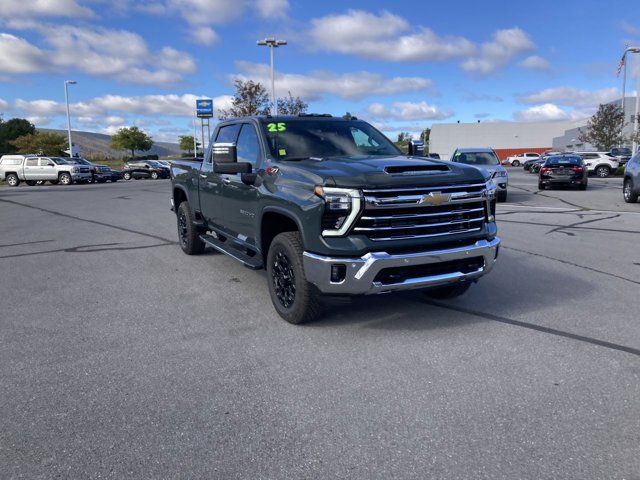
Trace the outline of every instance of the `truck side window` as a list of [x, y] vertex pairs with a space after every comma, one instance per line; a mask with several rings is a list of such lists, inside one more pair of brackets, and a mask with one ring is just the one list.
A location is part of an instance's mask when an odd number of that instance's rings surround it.
[[38, 166], [38, 159], [36, 158], [31, 158], [26, 160], [26, 166]]
[[248, 162], [252, 164], [254, 168], [255, 168], [259, 161], [260, 155], [260, 147], [258, 138], [254, 127], [249, 124], [243, 124], [237, 143], [237, 154], [239, 162]]

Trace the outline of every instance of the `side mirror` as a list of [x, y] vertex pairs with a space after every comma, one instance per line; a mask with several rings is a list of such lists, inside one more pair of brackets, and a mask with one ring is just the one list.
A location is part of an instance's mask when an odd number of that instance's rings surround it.
[[212, 147], [212, 160], [214, 163], [237, 163], [237, 151], [236, 144], [232, 143], [215, 143]]

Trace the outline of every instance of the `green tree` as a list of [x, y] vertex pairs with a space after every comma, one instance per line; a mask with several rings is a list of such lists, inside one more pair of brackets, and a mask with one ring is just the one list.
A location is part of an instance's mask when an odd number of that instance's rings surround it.
[[[184, 151], [191, 155], [193, 151], [194, 141], [194, 137], [189, 135], [183, 135], [179, 137], [179, 147], [181, 151]], [[200, 142], [196, 141], [196, 148], [200, 148]]]
[[399, 132], [398, 135], [397, 139], [397, 143], [406, 142], [410, 142], [408, 141], [412, 140], [412, 135], [408, 132]]
[[68, 147], [67, 140], [64, 135], [51, 132], [37, 132], [21, 136], [11, 141], [16, 153], [29, 154], [27, 153], [55, 156], [59, 156]]
[[111, 138], [111, 148], [118, 150], [131, 150], [131, 157], [135, 157], [135, 151], [146, 151], [150, 150], [154, 143], [151, 137], [141, 130], [136, 126], [131, 127], [121, 127]]
[[589, 120], [585, 131], [580, 128], [579, 141], [591, 144], [600, 150], [607, 151], [614, 147], [622, 145], [624, 141], [624, 137], [622, 132], [625, 125], [624, 113], [619, 105], [611, 104], [600, 104], [598, 110]]
[[420, 140], [424, 142], [425, 150], [425, 154], [429, 152], [428, 146], [429, 146], [430, 133], [431, 129], [430, 128], [426, 128], [421, 132], [420, 136]]
[[235, 118], [256, 115], [266, 115], [270, 113], [269, 95], [263, 85], [252, 80], [244, 81], [238, 79], [234, 82], [235, 92], [230, 109], [221, 109], [219, 113], [219, 119], [222, 120], [229, 118]]
[[25, 135], [36, 134], [35, 126], [26, 119], [14, 118], [7, 121], [0, 121], [0, 154], [13, 153], [17, 153], [15, 147], [12, 142], [18, 138]]
[[299, 97], [293, 97], [290, 91], [288, 93], [288, 97], [282, 98], [277, 99], [278, 113], [282, 115], [297, 115], [302, 113], [306, 113], [308, 108], [308, 104]]

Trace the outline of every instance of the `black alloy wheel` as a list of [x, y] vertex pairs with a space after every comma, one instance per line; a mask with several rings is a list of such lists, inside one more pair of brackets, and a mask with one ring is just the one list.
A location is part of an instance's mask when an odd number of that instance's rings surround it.
[[275, 256], [272, 271], [272, 279], [275, 293], [278, 300], [283, 307], [288, 309], [294, 304], [296, 291], [295, 280], [295, 275], [290, 260], [283, 251], [278, 251]]

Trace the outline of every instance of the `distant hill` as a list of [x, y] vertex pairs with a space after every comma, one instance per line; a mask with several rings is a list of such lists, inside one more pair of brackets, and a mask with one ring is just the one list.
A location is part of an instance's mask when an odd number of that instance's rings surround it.
[[[126, 155], [130, 155], [130, 152], [126, 152], [121, 150], [113, 150], [109, 147], [111, 139], [109, 135], [91, 132], [77, 131], [72, 131], [72, 140], [75, 146], [79, 147], [82, 155], [100, 154], [108, 157], [119, 158]], [[146, 155], [157, 155], [161, 157], [180, 155], [180, 150], [178, 144], [163, 142], [154, 142], [153, 147], [147, 152], [136, 152], [137, 154]], [[39, 128], [38, 131], [57, 133], [66, 136], [68, 131], [64, 130]]]

